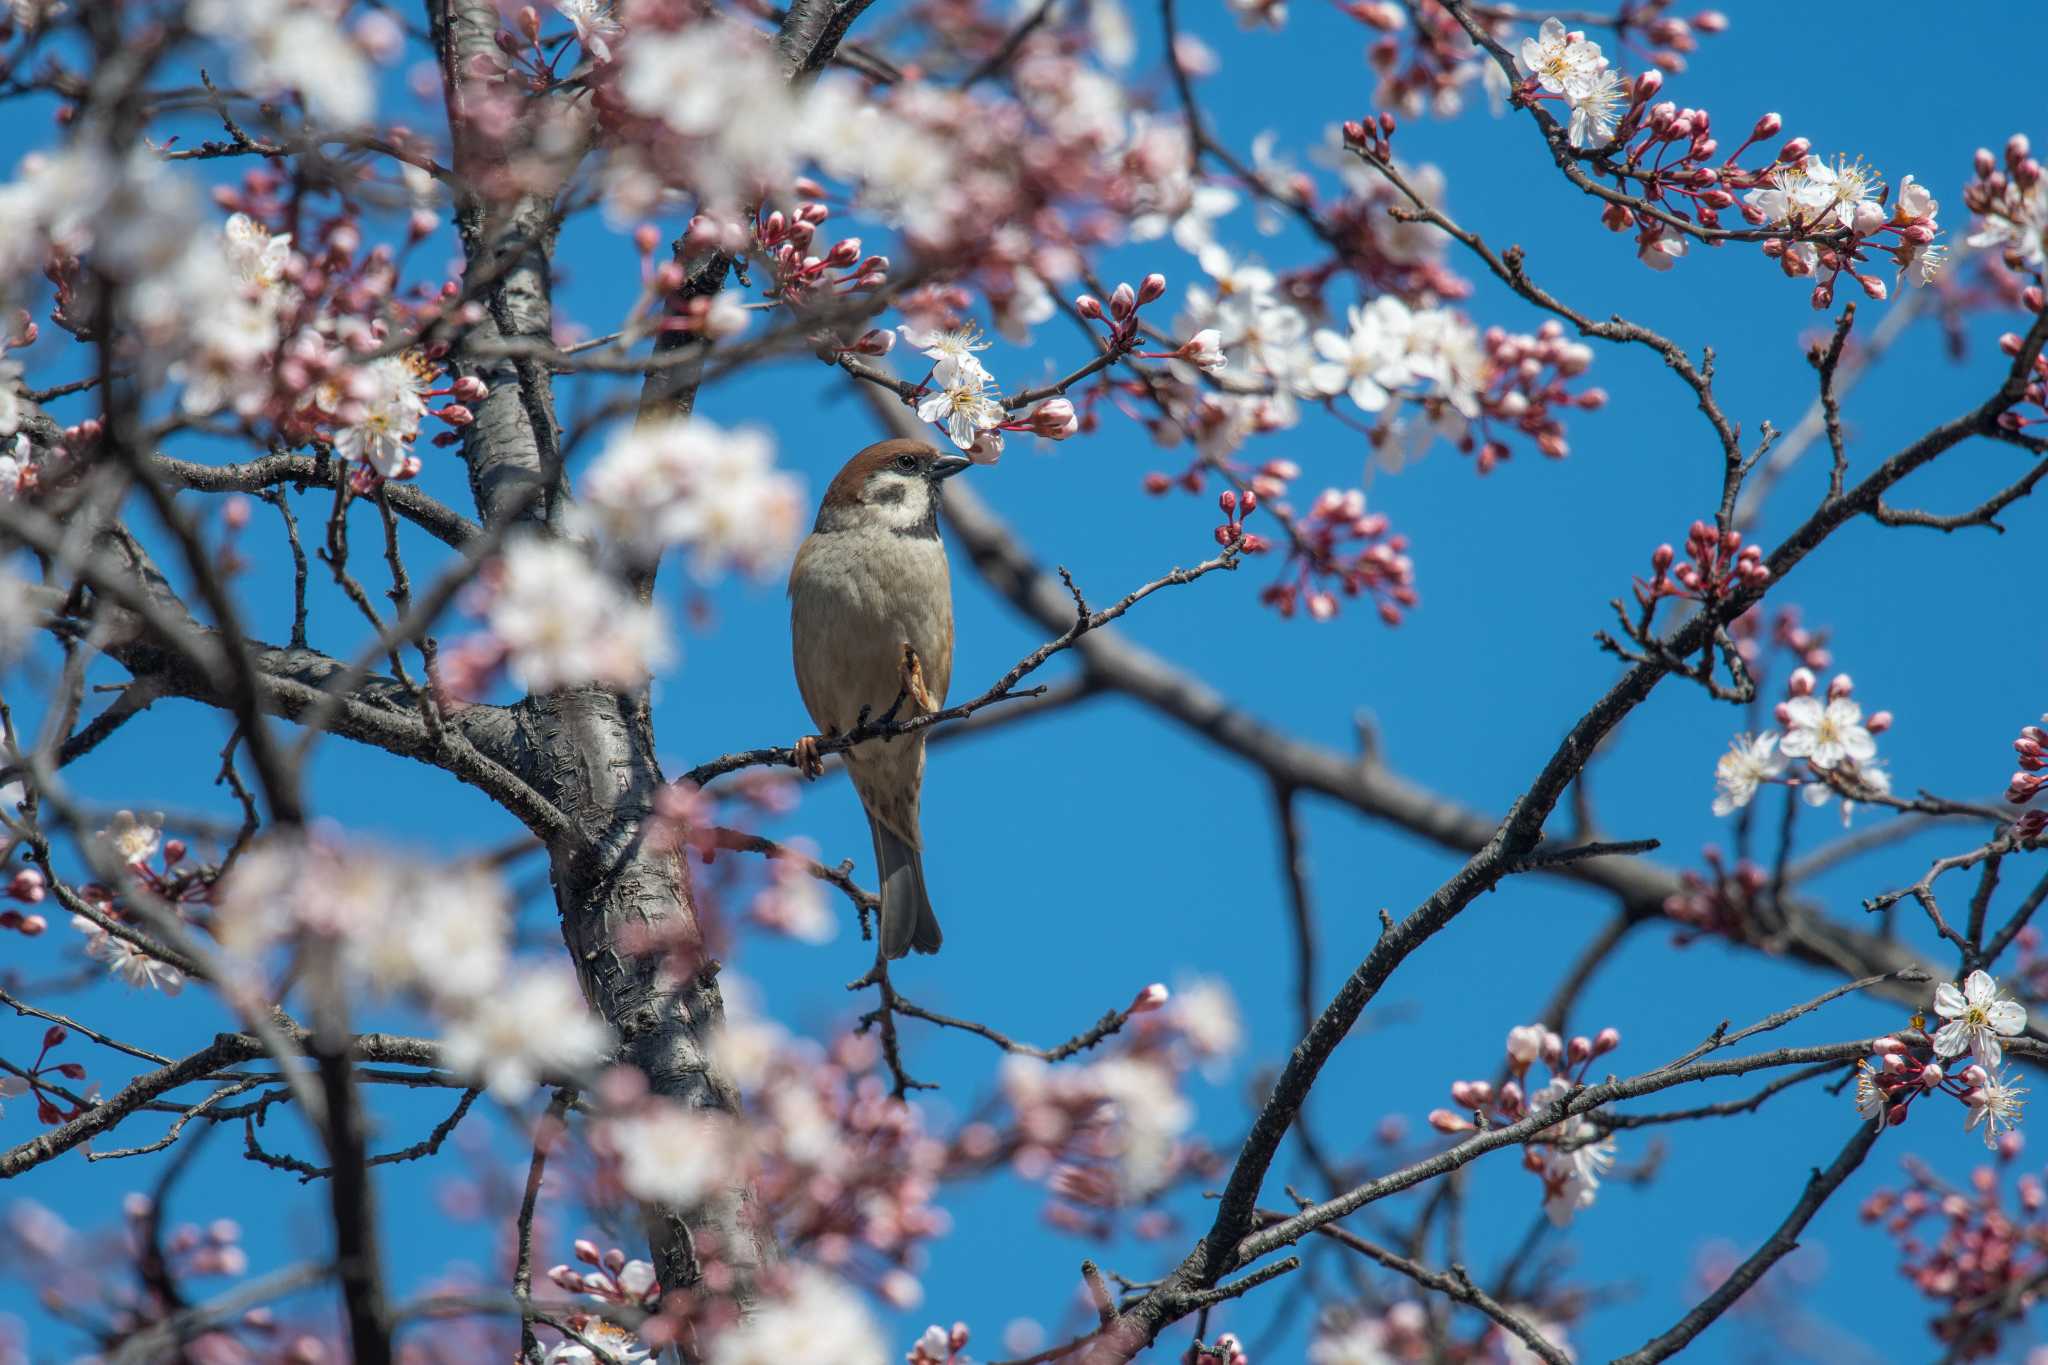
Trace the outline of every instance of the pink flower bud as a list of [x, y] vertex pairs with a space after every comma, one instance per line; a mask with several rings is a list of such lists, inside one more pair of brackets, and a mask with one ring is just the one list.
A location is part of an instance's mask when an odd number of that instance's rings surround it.
[[1601, 1029], [1593, 1040], [1594, 1056], [1603, 1055], [1619, 1047], [1621, 1040], [1621, 1035], [1617, 1028], [1609, 1027]]
[[1075, 433], [1079, 425], [1079, 419], [1072, 403], [1064, 397], [1055, 397], [1040, 405], [1033, 413], [1031, 419], [1032, 429], [1037, 435], [1055, 440], [1063, 440]]
[[634, 239], [637, 248], [643, 256], [652, 254], [659, 245], [660, 237], [658, 229], [652, 224], [642, 224], [635, 230]]
[[1785, 143], [1778, 153], [1777, 161], [1786, 164], [1795, 164], [1804, 161], [1811, 151], [1811, 141], [1799, 136]]
[[1872, 1045], [1872, 1052], [1877, 1055], [1886, 1056], [1903, 1054], [1906, 1050], [1906, 1045], [1895, 1038], [1887, 1036], [1875, 1040]]
[[1474, 1131], [1475, 1125], [1468, 1119], [1448, 1109], [1439, 1108], [1429, 1112], [1427, 1120], [1431, 1127], [1442, 1133], [1453, 1134]]
[[1111, 314], [1119, 321], [1126, 319], [1135, 311], [1138, 305], [1136, 293], [1128, 283], [1119, 283], [1113, 292], [1109, 304]]
[[1163, 274], [1155, 272], [1144, 277], [1140, 284], [1137, 297], [1138, 305], [1142, 306], [1163, 297], [1167, 290], [1167, 280]]
[[1512, 1027], [1507, 1035], [1506, 1050], [1512, 1068], [1518, 1072], [1524, 1069], [1541, 1054], [1543, 1045], [1543, 1030], [1539, 1025]]
[[1652, 68], [1641, 73], [1635, 80], [1632, 95], [1634, 103], [1640, 105], [1649, 102], [1660, 91], [1665, 79], [1661, 71]]
[[1076, 310], [1086, 319], [1095, 320], [1100, 319], [1103, 315], [1103, 308], [1101, 302], [1092, 295], [1084, 294], [1077, 297], [1075, 301]]
[[1826, 693], [1830, 701], [1841, 699], [1850, 696], [1853, 692], [1854, 685], [1852, 677], [1843, 672], [1832, 676]]
[[1593, 1054], [1593, 1047], [1591, 1039], [1581, 1035], [1572, 1037], [1569, 1042], [1567, 1054], [1571, 1065], [1578, 1065], [1590, 1059]]
[[1138, 992], [1126, 1012], [1131, 1015], [1153, 1012], [1163, 1007], [1168, 1001], [1170, 992], [1164, 984], [1155, 982], [1148, 985]]
[[893, 330], [871, 329], [861, 336], [850, 349], [862, 354], [879, 356], [888, 354], [892, 350], [898, 336]]
[[1800, 697], [1810, 695], [1816, 686], [1816, 679], [1812, 670], [1802, 666], [1794, 670], [1788, 679], [1787, 690], [1790, 697]]
[[1769, 112], [1759, 118], [1753, 127], [1750, 137], [1751, 141], [1762, 141], [1775, 137], [1782, 130], [1783, 120], [1777, 112]]

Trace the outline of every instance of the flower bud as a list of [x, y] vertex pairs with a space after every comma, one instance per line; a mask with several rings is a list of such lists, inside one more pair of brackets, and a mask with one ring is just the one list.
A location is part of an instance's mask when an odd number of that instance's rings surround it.
[[1593, 1051], [1595, 1056], [1603, 1055], [1619, 1047], [1621, 1040], [1621, 1035], [1617, 1028], [1608, 1027], [1600, 1030], [1593, 1040]]
[[1799, 136], [1785, 143], [1778, 153], [1777, 161], [1786, 164], [1802, 163], [1812, 150], [1810, 140]]
[[1055, 397], [1044, 402], [1031, 415], [1031, 428], [1037, 435], [1055, 440], [1062, 440], [1074, 434], [1080, 424], [1072, 402], [1063, 397]]
[[1165, 984], [1156, 982], [1148, 985], [1139, 991], [1125, 1013], [1134, 1015], [1156, 1011], [1167, 1003], [1170, 994]]
[[1433, 1109], [1426, 1118], [1431, 1127], [1442, 1133], [1453, 1134], [1473, 1131], [1475, 1126], [1470, 1120], [1447, 1109]]
[[1077, 297], [1075, 301], [1076, 310], [1086, 319], [1097, 320], [1103, 316], [1103, 308], [1101, 302], [1092, 295], [1084, 294]]
[[1119, 283], [1113, 293], [1108, 305], [1114, 318], [1120, 321], [1128, 318], [1137, 309], [1137, 295], [1128, 283]]
[[1783, 121], [1778, 112], [1768, 112], [1759, 118], [1753, 127], [1750, 137], [1751, 142], [1768, 140], [1778, 135], [1782, 131]]
[[1167, 280], [1163, 274], [1155, 272], [1147, 275], [1141, 282], [1138, 292], [1137, 299], [1139, 306], [1151, 303], [1162, 297], [1167, 292]]

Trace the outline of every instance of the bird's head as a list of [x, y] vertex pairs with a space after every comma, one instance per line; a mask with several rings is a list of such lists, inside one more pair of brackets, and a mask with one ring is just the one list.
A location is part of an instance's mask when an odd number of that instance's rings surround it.
[[828, 486], [820, 505], [816, 531], [885, 530], [904, 535], [937, 535], [938, 484], [971, 465], [971, 460], [956, 454], [945, 454], [919, 441], [893, 438], [870, 446], [853, 456]]

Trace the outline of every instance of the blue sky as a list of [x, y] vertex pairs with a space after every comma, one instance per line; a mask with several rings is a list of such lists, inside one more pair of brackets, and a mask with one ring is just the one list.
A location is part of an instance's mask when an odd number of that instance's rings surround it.
[[[1122, 629], [1286, 732], [1343, 750], [1369, 714], [1392, 767], [1476, 809], [1502, 810], [1616, 670], [1590, 640], [1659, 540], [1678, 541], [1718, 492], [1719, 454], [1685, 391], [1648, 352], [1600, 347], [1591, 377], [1613, 396], [1606, 411], [1573, 419], [1571, 457], [1552, 463], [1526, 449], [1484, 481], [1448, 448], [1369, 488], [1373, 504], [1412, 538], [1422, 605], [1396, 630], [1357, 608], [1324, 625], [1280, 621], [1255, 603], [1265, 566], [1155, 596]], [[948, 935], [944, 954], [898, 974], [913, 999], [1044, 1043], [1074, 1032], [1148, 981], [1220, 976], [1245, 1007], [1248, 1051], [1223, 1084], [1196, 1086], [1209, 1140], [1230, 1149], [1261, 1083], [1294, 1043], [1291, 939], [1264, 778], [1123, 700], [1104, 700], [938, 751], [926, 787], [927, 875]], [[1770, 596], [1826, 628], [1864, 703], [1899, 717], [1881, 743], [1900, 789], [1982, 797], [2003, 785], [2012, 733], [2043, 710], [2044, 644], [2023, 613], [2041, 508], [2020, 504], [2006, 536], [1847, 527]], [[1735, 130], [1772, 108], [1820, 151], [1862, 153], [1893, 183], [1909, 172], [1933, 188], [1957, 236], [1971, 149], [2041, 128], [2033, 65], [2048, 24], [2032, 5], [1954, 8], [1940, 24], [1845, 23], [1838, 10], [1728, 3], [1733, 27], [1665, 89]], [[1802, 350], [1825, 321], [1754, 249], [1698, 250], [1670, 275], [1651, 274], [1551, 167], [1532, 126], [1478, 110], [1453, 123], [1404, 123], [1396, 149], [1447, 169], [1451, 212], [1498, 247], [1520, 242], [1535, 278], [1592, 316], [1617, 311], [1719, 354], [1722, 404], [1745, 431], [1796, 422], [1813, 394]], [[1492, 1073], [1506, 1029], [1531, 1017], [1611, 908], [1595, 896], [1526, 877], [1485, 898], [1408, 962], [1328, 1067], [1311, 1107], [1324, 1143], [1365, 1155], [1383, 1115], [1420, 1122], [1455, 1078]], [[1616, 1291], [1573, 1335], [1583, 1360], [1634, 1347], [1682, 1313], [1703, 1247], [1756, 1245], [1849, 1133], [1848, 1103], [1807, 1088], [1717, 1127], [1670, 1130], [1654, 1184], [1610, 1188], [1557, 1245], [1579, 1284]], [[1064, 563], [1098, 603], [1209, 551], [1209, 503], [1139, 492], [1159, 458], [1142, 429], [1110, 420], [1096, 437], [1038, 449], [1020, 440], [999, 466], [968, 475], [1046, 564]], [[923, 1308], [893, 1319], [904, 1345], [925, 1321], [967, 1319], [985, 1356], [1012, 1317], [1066, 1326], [1083, 1255], [1142, 1279], [1175, 1261], [1208, 1212], [1194, 1194], [1173, 1201], [1188, 1235], [1095, 1249], [1042, 1225], [1042, 1190], [1002, 1178], [947, 1192], [955, 1230], [934, 1248]], [[669, 770], [804, 732], [779, 585], [719, 587], [657, 695], [656, 727]], [[1616, 1071], [1640, 1071], [1687, 1050], [1726, 1018], [1742, 1024], [1833, 985], [1813, 972], [1642, 928], [1595, 979], [1572, 1023], [1622, 1029]], [[1216, 127], [1241, 153], [1264, 128], [1299, 150], [1369, 106], [1364, 30], [1333, 9], [1299, 4], [1283, 32], [1241, 33], [1207, 0], [1186, 17], [1225, 63], [1203, 90]], [[1731, 832], [1708, 813], [1712, 765], [1742, 717], [1693, 689], [1668, 683], [1625, 724], [1591, 780], [1609, 834], [1664, 839], [1660, 861], [1686, 867]], [[1402, 915], [1457, 865], [1441, 851], [1312, 799], [1304, 823], [1322, 929], [1322, 999], [1373, 943], [1381, 907]], [[492, 846], [517, 832], [512, 820], [451, 780], [330, 739], [320, 747], [314, 800], [321, 815], [409, 845], [452, 851]], [[1982, 1151], [1959, 1125], [1923, 1120], [1886, 1141], [1809, 1230], [1794, 1286], [1808, 1312], [1845, 1323], [1894, 1281], [1892, 1247], [1852, 1216], [1909, 1151], [1960, 1175]], [[1989, 389], [2003, 316], [1974, 317], [1962, 367], [1923, 329], [1899, 346], [1847, 406], [1852, 466], [1859, 470]], [[765, 424], [814, 492], [875, 428], [829, 371], [802, 359], [712, 387], [698, 409], [716, 422]], [[75, 771], [79, 788], [110, 805], [228, 809], [207, 784], [225, 731], [217, 715], [169, 702]], [[258, 1270], [320, 1246], [317, 1196], [236, 1156], [237, 1135], [220, 1134], [178, 1193], [174, 1218], [241, 1217]], [[849, 931], [824, 948], [747, 940], [736, 957], [778, 1016], [807, 1029], [844, 1026], [867, 948]], [[438, 1220], [436, 1170], [406, 1165], [379, 1180], [393, 1283], [416, 1287], [452, 1254], [486, 1262], [488, 1241]], [[977, 693], [1040, 639], [957, 562], [956, 697]], [[0, 1197], [37, 1199], [80, 1226], [106, 1225], [156, 1171], [139, 1161], [89, 1169], [74, 1155]], [[1536, 1184], [1505, 1154], [1471, 1171], [1467, 1263], [1490, 1269], [1535, 1216]], [[565, 235], [565, 311], [601, 327], [638, 283], [631, 255], [590, 221]], [[91, 1021], [173, 1052], [205, 1041], [218, 1016], [100, 989], [71, 1001]], [[981, 1040], [909, 1029], [911, 1069], [941, 1083], [933, 1116], [966, 1111], [988, 1086], [995, 1054]], [[2015, 451], [1967, 446], [1907, 486], [1901, 501], [1952, 510], [2015, 477]], [[1956, 833], [1907, 842], [1814, 888], [1842, 916], [1969, 840]], [[1306, 488], [1359, 480], [1363, 441], [1334, 422], [1312, 421], [1268, 447], [1301, 463]], [[851, 793], [825, 783], [779, 828], [867, 865], [867, 837]], [[1217, 1316], [1268, 1361], [1299, 1359], [1303, 1329], [1267, 1330], [1286, 1293], [1275, 1287]], [[1836, 1039], [1897, 1024], [1897, 1009], [1850, 999], [1779, 1034], [1784, 1043]], [[281, 636], [287, 597], [259, 507], [246, 592], [263, 629]], [[1048, 325], [1029, 351], [1000, 345], [988, 358], [1002, 379], [1071, 366], [1078, 338]], [[1769, 545], [1825, 488], [1823, 463], [1810, 457], [1782, 487], [1761, 528]], [[1113, 255], [1109, 275], [1165, 271], [1176, 302], [1195, 264], [1165, 243]], [[1535, 312], [1482, 279], [1468, 311], [1480, 322], [1533, 330]], [[345, 603], [318, 595], [314, 636], [349, 654], [362, 636]], [[392, 1105], [383, 1146], [413, 1141], [439, 1116], [439, 1101]], [[1222, 230], [1282, 267], [1306, 258], [1294, 236], [1257, 241], [1242, 209]], [[1730, 1317], [1698, 1344], [1701, 1360], [1745, 1359], [1745, 1323]], [[45, 976], [70, 940], [62, 926], [15, 956], [25, 977]], [[1927, 1355], [1911, 1326], [1864, 1343], [1879, 1358]], [[429, 454], [426, 484], [454, 500], [463, 490], [453, 458]], [[36, 1358], [55, 1358], [73, 1339], [39, 1319]], [[32, 1053], [40, 1024], [0, 1033], [5, 1056]], [[1803, 814], [1802, 848], [1835, 833], [1833, 813]], [[522, 924], [544, 942], [554, 913], [540, 894]], [[34, 1115], [17, 1103], [4, 1120], [9, 1141], [29, 1135]], [[1156, 56], [1155, 14], [1139, 11], [1143, 63]], [[1267, 1196], [1304, 1176], [1290, 1151]], [[5, 1284], [0, 1307], [33, 1313], [16, 1284]], [[1651, 1139], [1626, 1134], [1623, 1162], [1642, 1159]], [[669, 574], [662, 595], [673, 609], [687, 590]], [[1936, 86], [1900, 83], [1905, 59]], [[521, 1160], [503, 1141], [484, 1160]]]

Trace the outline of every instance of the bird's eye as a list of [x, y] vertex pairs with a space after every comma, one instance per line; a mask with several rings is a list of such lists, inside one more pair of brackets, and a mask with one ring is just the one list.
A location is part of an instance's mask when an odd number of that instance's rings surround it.
[[916, 467], [916, 461], [914, 457], [908, 454], [902, 454], [897, 457], [894, 463], [897, 469], [906, 473], [914, 471]]

